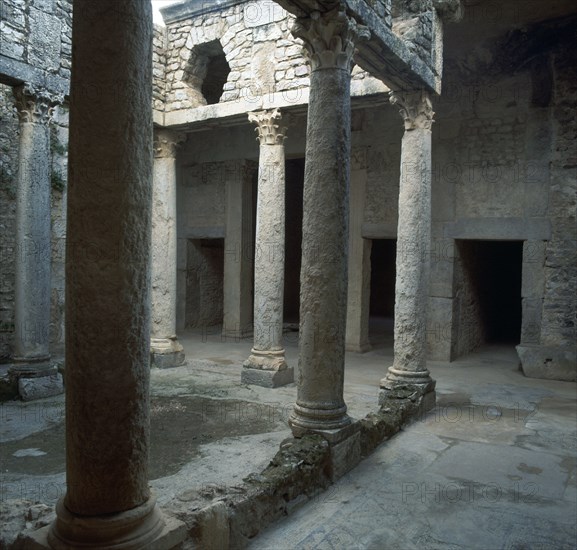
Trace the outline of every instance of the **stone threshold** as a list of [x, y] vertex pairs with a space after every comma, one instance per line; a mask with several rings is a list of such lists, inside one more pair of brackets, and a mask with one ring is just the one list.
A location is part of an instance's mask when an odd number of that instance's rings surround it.
[[[238, 549], [247, 547], [251, 540], [276, 521], [290, 514], [304, 504], [315, 499], [348, 471], [369, 455], [382, 443], [389, 439], [404, 427], [418, 419], [435, 405], [435, 393], [431, 392], [424, 395], [412, 388], [399, 387], [385, 399], [380, 409], [353, 423], [354, 440], [360, 443], [360, 452], [353, 452], [344, 457], [332, 449], [329, 441], [319, 434], [308, 434], [298, 438], [289, 438], [282, 442], [279, 450], [266, 468], [260, 473], [253, 473], [243, 479], [243, 483], [235, 486], [208, 485], [199, 490], [185, 491], [162, 507], [166, 513], [184, 522], [188, 528], [187, 543], [200, 548]], [[334, 463], [344, 460], [345, 466]]]

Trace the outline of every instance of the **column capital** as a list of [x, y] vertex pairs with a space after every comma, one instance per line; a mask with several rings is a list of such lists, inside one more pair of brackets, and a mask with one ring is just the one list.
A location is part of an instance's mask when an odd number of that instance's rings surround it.
[[339, 2], [335, 8], [324, 13], [312, 12], [309, 16], [296, 19], [292, 28], [292, 34], [304, 41], [304, 46], [309, 55], [312, 71], [329, 68], [336, 68], [350, 71], [353, 66], [353, 56], [355, 52], [355, 46], [359, 41], [369, 39], [370, 31], [366, 26], [360, 25], [352, 18], [346, 14], [344, 3]]
[[261, 145], [278, 145], [283, 144], [286, 134], [287, 127], [276, 123], [281, 121], [282, 115], [278, 108], [271, 110], [256, 111], [248, 113], [249, 122], [253, 122], [258, 125], [255, 129], [258, 133], [258, 139]]
[[424, 90], [416, 91], [390, 91], [390, 101], [393, 105], [397, 105], [404, 120], [405, 130], [425, 129], [430, 130], [433, 122], [434, 113], [429, 93]]
[[186, 134], [165, 128], [154, 128], [154, 134], [153, 149], [155, 158], [175, 158], [178, 147], [186, 140]]
[[48, 124], [52, 119], [54, 108], [58, 105], [64, 103], [64, 96], [61, 94], [55, 94], [29, 84], [25, 84], [14, 88], [14, 94], [19, 117], [22, 122], [29, 122], [41, 124]]

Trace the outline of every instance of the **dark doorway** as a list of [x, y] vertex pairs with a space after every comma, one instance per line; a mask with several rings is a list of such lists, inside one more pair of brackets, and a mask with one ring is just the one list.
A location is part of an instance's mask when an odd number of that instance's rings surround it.
[[303, 204], [304, 168], [305, 158], [287, 159], [285, 168], [286, 172], [285, 211], [286, 215], [285, 244], [285, 273], [284, 296], [284, 323], [298, 324], [299, 319], [301, 252]]
[[224, 239], [189, 239], [187, 247], [187, 265], [185, 327], [190, 328], [203, 328], [222, 324], [223, 320], [224, 280]]
[[481, 343], [495, 343], [518, 344], [520, 340], [522, 314], [521, 303], [522, 252], [523, 248], [523, 241], [497, 241], [463, 240], [456, 243], [461, 265], [457, 265], [456, 283], [461, 302], [460, 307], [460, 332], [465, 341], [472, 340], [462, 351], [469, 351]]
[[396, 263], [396, 239], [373, 239], [371, 249], [371, 275], [369, 317], [369, 338], [372, 346], [385, 345], [392, 343], [393, 333], [395, 297]]

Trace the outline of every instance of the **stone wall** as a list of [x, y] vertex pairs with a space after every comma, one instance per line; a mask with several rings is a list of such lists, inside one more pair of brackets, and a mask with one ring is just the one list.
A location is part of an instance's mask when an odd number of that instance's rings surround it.
[[2, 55], [38, 68], [66, 79], [70, 79], [71, 55], [71, 19], [72, 9], [71, 0], [2, 0], [0, 19], [0, 42]]
[[15, 217], [16, 213], [16, 192], [18, 164], [18, 153], [19, 123], [15, 108], [13, 94], [9, 86], [0, 85], [0, 361], [8, 360], [11, 354], [12, 335], [14, 330], [14, 258], [16, 247], [15, 237], [16, 227]]
[[[258, 0], [230, 6], [220, 11], [215, 11], [212, 5], [187, 19], [169, 23], [166, 29], [166, 111], [180, 111], [214, 103], [214, 99], [206, 98], [202, 88], [218, 71], [223, 72], [222, 91], [218, 103], [227, 103], [244, 100], [250, 103], [258, 98], [276, 93], [283, 93], [287, 102], [302, 103], [302, 90], [309, 87], [309, 68], [303, 56], [302, 41], [293, 37], [290, 30], [294, 17], [270, 0]], [[356, 66], [353, 72], [353, 81], [373, 81], [368, 86], [375, 85], [376, 81]], [[155, 47], [155, 60], [163, 58]], [[156, 73], [161, 76], [162, 70], [155, 65]], [[154, 89], [161, 86], [159, 81]], [[218, 58], [218, 63], [211, 61]]]
[[[65, 82], [70, 78], [71, 56], [71, 24], [72, 6], [70, 0], [2, 0], [0, 7], [0, 53], [6, 61], [6, 66], [11, 67], [10, 63], [17, 63], [18, 77], [49, 75], [59, 79], [52, 82]], [[12, 352], [14, 325], [14, 261], [16, 252], [15, 231], [16, 195], [19, 149], [19, 124], [12, 87], [0, 84], [0, 325], [0, 361], [9, 361]], [[68, 111], [66, 105], [55, 109], [50, 128], [51, 175], [52, 277], [50, 341], [55, 353], [59, 352], [64, 341], [64, 261], [66, 214], [67, 159], [68, 133]], [[14, 82], [15, 74], [0, 75], [2, 81]]]
[[553, 145], [548, 210], [552, 228], [551, 238], [546, 245], [544, 273], [544, 291], [541, 344], [549, 346], [560, 346], [574, 349], [577, 338], [577, 224], [576, 220], [577, 198], [577, 121], [575, 114], [577, 110], [577, 57], [574, 46], [567, 45], [567, 47], [558, 49], [553, 58], [553, 69], [555, 77], [555, 86], [552, 112], [555, 138]]

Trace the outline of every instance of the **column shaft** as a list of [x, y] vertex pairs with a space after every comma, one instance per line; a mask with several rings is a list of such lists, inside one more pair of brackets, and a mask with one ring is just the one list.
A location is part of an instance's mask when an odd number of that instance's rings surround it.
[[426, 328], [429, 285], [429, 257], [431, 226], [431, 129], [433, 113], [431, 104], [426, 91], [392, 93], [391, 102], [399, 104], [405, 123], [405, 132], [402, 140], [397, 243], [394, 338], [394, 362], [387, 375], [380, 383], [385, 392], [399, 385], [416, 385], [425, 393], [435, 388], [426, 366]]
[[57, 506], [57, 518], [47, 537], [51, 548], [170, 548], [180, 541], [166, 540], [166, 525], [149, 491], [147, 474], [149, 438], [150, 246], [152, 170], [152, 10], [150, 4], [139, 0], [75, 0], [73, 15], [73, 67], [71, 89], [69, 175], [66, 264], [66, 451], [67, 493]]
[[26, 86], [15, 90], [21, 122], [20, 127], [20, 149], [16, 206], [15, 309], [15, 339], [14, 360], [24, 362], [49, 360], [51, 273], [51, 196], [49, 123], [53, 107], [57, 99]]
[[254, 342], [251, 354], [245, 363], [241, 378], [241, 382], [271, 387], [275, 387], [292, 382], [294, 378], [293, 369], [288, 369], [285, 359], [285, 352], [282, 341], [283, 332], [284, 264], [285, 256], [285, 163], [284, 142], [286, 129], [279, 126], [281, 114], [277, 109], [270, 111], [262, 111], [249, 114], [249, 120], [256, 123], [260, 145], [257, 200], [255, 260], [254, 310]]
[[367, 33], [346, 15], [343, 6], [339, 6], [326, 14], [313, 13], [310, 18], [298, 19], [292, 33], [303, 39], [311, 58], [312, 67], [308, 113], [303, 210], [303, 229], [301, 283], [298, 385], [297, 401], [289, 422], [295, 436], [311, 430], [336, 430], [351, 423], [343, 397], [348, 247], [348, 201], [350, 170], [350, 76], [355, 41]]
[[151, 245], [152, 255], [151, 278], [151, 351], [152, 365], [162, 368], [180, 366], [184, 361], [184, 352], [176, 336], [177, 239], [176, 206], [176, 150], [179, 143], [184, 140], [184, 136], [169, 130], [155, 130], [152, 205], [152, 238]]

